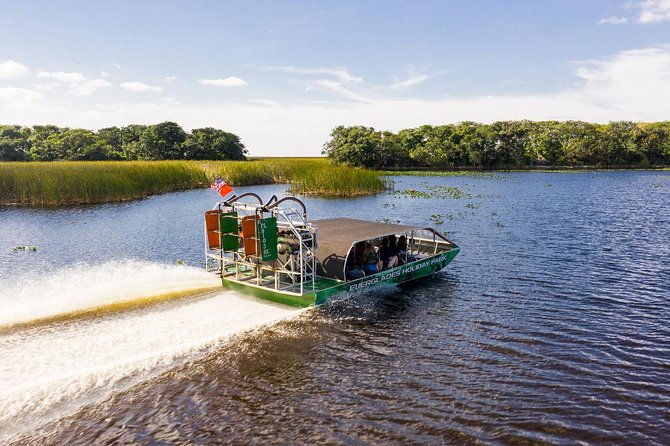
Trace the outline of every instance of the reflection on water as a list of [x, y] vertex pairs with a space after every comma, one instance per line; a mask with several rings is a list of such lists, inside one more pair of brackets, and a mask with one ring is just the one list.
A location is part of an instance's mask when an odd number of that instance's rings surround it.
[[[415, 284], [380, 289], [326, 305], [222, 345], [143, 382], [25, 436], [17, 441], [47, 443], [260, 443], [430, 444], [491, 442], [509, 444], [547, 443], [670, 444], [668, 397], [670, 393], [670, 305], [670, 173], [653, 172], [610, 172], [570, 174], [517, 173], [452, 178], [399, 177], [394, 188], [425, 190], [434, 185], [457, 187], [472, 198], [418, 198], [396, 193], [351, 200], [306, 199], [312, 219], [340, 216], [396, 220], [410, 225], [438, 225], [463, 249], [444, 273]], [[83, 261], [100, 265], [110, 258], [173, 264], [180, 259], [197, 266], [202, 252], [201, 215], [214, 196], [208, 191], [194, 191], [158, 197], [131, 204], [90, 207], [64, 211], [0, 210], [1, 282], [10, 274], [21, 278], [38, 264], [46, 270]], [[10, 253], [10, 246], [38, 245], [38, 252]], [[278, 185], [253, 188], [264, 196], [283, 191]]]

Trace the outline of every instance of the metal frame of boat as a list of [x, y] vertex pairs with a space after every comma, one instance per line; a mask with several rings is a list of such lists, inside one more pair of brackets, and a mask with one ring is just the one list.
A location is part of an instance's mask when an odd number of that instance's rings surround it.
[[[446, 267], [459, 252], [459, 247], [435, 229], [381, 223], [345, 218], [308, 221], [306, 207], [302, 201], [290, 196], [279, 199], [274, 195], [266, 204], [255, 193], [245, 193], [215, 206], [205, 214], [205, 257], [206, 269], [220, 277], [224, 286], [268, 300], [299, 307], [322, 304], [339, 294], [355, 291], [382, 284], [396, 284], [428, 276]], [[356, 246], [360, 243], [379, 241], [386, 237], [405, 235], [407, 243], [406, 253], [399, 255], [401, 265], [361, 277], [352, 278], [351, 269], [357, 269]]]

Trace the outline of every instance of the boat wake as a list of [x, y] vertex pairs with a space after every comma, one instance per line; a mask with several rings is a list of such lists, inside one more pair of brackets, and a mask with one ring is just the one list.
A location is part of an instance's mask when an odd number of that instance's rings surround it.
[[[0, 324], [6, 328], [0, 334], [0, 427], [0, 443], [72, 413], [89, 404], [100, 401], [169, 369], [201, 357], [233, 336], [297, 315], [299, 310], [249, 298], [220, 289], [203, 293], [202, 289], [217, 284], [217, 280], [194, 268], [129, 261], [90, 267], [74, 267], [35, 282], [24, 278], [18, 285], [2, 287], [0, 293]], [[166, 299], [189, 294], [189, 299]], [[161, 305], [144, 305], [157, 300], [163, 301]], [[135, 311], [115, 311], [130, 308]]]

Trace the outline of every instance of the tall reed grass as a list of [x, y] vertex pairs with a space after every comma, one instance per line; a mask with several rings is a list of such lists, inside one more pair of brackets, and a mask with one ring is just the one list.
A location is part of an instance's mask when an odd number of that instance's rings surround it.
[[310, 158], [273, 158], [248, 161], [142, 161], [122, 162], [107, 161], [97, 162], [22, 162], [0, 163], [0, 204], [10, 204], [52, 206], [126, 201], [171, 191], [206, 187], [219, 175], [233, 186], [244, 186], [261, 184], [286, 183], [294, 193], [328, 196], [345, 196], [371, 194], [387, 189], [386, 183], [376, 172], [362, 169], [332, 166], [326, 159]]

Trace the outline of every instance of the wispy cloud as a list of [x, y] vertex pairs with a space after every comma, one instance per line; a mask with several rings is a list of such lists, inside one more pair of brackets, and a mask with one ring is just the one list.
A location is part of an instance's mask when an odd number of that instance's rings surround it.
[[0, 63], [0, 79], [6, 79], [20, 77], [26, 75], [31, 71], [27, 67], [15, 61], [11, 60], [7, 60]]
[[135, 81], [125, 82], [120, 84], [121, 87], [129, 91], [138, 92], [159, 92], [163, 91], [163, 88], [159, 86], [154, 86], [146, 84], [141, 82]]
[[424, 74], [415, 74], [403, 80], [397, 80], [388, 87], [395, 90], [405, 89], [418, 84], [425, 81], [425, 80], [429, 79], [429, 76]]
[[66, 83], [74, 83], [83, 82], [87, 80], [87, 79], [82, 73], [78, 72], [55, 72], [39, 71], [36, 77], [42, 78], [51, 79], [55, 81]]
[[46, 83], [36, 85], [36, 87], [44, 91], [56, 90], [58, 84], [65, 84], [67, 91], [75, 95], [86, 96], [91, 94], [100, 88], [113, 85], [108, 81], [103, 79], [89, 79], [83, 74], [79, 72], [57, 72], [39, 71], [36, 77], [43, 79], [47, 79], [51, 81]]
[[622, 25], [628, 23], [628, 17], [623, 17], [612, 16], [605, 18], [601, 18], [597, 23], [597, 25]]
[[173, 82], [177, 78], [174, 76], [166, 76], [161, 79], [162, 82], [167, 83]]
[[670, 21], [670, 0], [646, 0], [639, 2], [633, 2], [627, 3], [623, 6], [630, 8], [638, 8], [641, 10], [637, 22], [643, 24], [659, 23], [660, 22]]
[[201, 79], [197, 81], [203, 85], [225, 87], [240, 87], [244, 86], [248, 84], [245, 80], [234, 76], [229, 77], [216, 79]]
[[358, 102], [369, 102], [370, 99], [358, 93], [352, 91], [348, 89], [343, 86], [338, 82], [330, 80], [323, 79], [317, 80], [312, 84], [306, 88], [307, 91], [316, 90], [325, 90], [336, 93], [348, 99]]
[[263, 66], [262, 68], [266, 70], [308, 75], [329, 75], [337, 78], [340, 82], [351, 83], [359, 83], [364, 82], [362, 78], [351, 75], [345, 68], [332, 68], [328, 67], [306, 68], [291, 66]]

